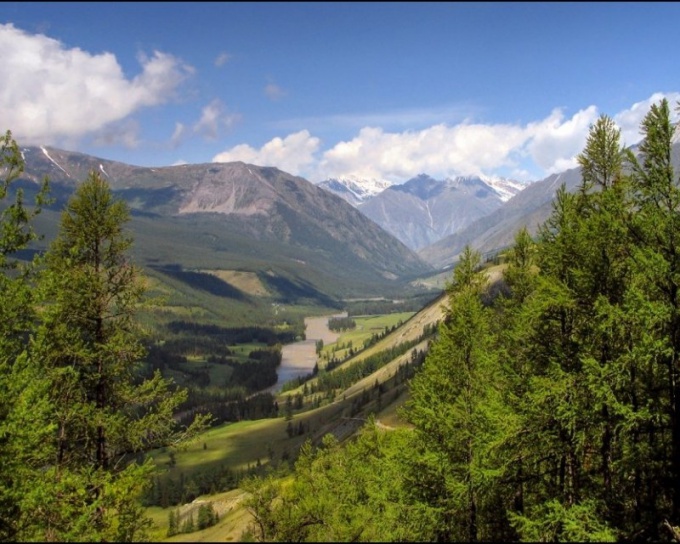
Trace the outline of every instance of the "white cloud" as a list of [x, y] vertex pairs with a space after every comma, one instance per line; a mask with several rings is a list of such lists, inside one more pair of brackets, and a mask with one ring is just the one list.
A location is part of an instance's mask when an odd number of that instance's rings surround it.
[[264, 91], [265, 95], [272, 101], [277, 101], [284, 97], [286, 93], [281, 87], [274, 83], [270, 83], [266, 85]]
[[[590, 127], [597, 119], [599, 112], [596, 106], [592, 105], [578, 111], [567, 117], [562, 109], [556, 108], [545, 118], [525, 124], [492, 124], [474, 123], [467, 120], [454, 125], [436, 124], [423, 129], [389, 132], [377, 126], [364, 126], [353, 138], [339, 142], [320, 154], [320, 141], [306, 129], [283, 138], [277, 137], [258, 149], [242, 144], [218, 155], [212, 160], [219, 161], [239, 160], [262, 165], [270, 165], [317, 182], [327, 178], [348, 175], [386, 179], [399, 183], [423, 172], [436, 177], [472, 174], [492, 175], [502, 171], [519, 180], [536, 179], [577, 166], [576, 156], [583, 150]], [[680, 97], [680, 93], [656, 94], [624, 111], [612, 116], [626, 133], [638, 129], [639, 123], [648, 111], [650, 105], [665, 96], [675, 104]]]
[[621, 140], [624, 145], [632, 145], [637, 143], [641, 140], [640, 125], [643, 119], [649, 111], [652, 105], [658, 103], [664, 98], [668, 98], [672, 118], [677, 119], [677, 112], [674, 116], [675, 106], [680, 98], [680, 93], [676, 92], [670, 93], [655, 93], [647, 99], [633, 104], [630, 108], [618, 113], [612, 117], [621, 130]]
[[214, 62], [215, 66], [220, 67], [224, 65], [232, 59], [232, 55], [226, 52], [221, 52], [217, 57]]
[[463, 123], [452, 126], [440, 124], [418, 131], [387, 133], [378, 128], [363, 128], [353, 140], [339, 143], [324, 153], [316, 174], [319, 179], [332, 176], [354, 174], [403, 181], [423, 172], [436, 176], [490, 174], [503, 167], [526, 177], [529, 173], [521, 164], [529, 157], [546, 172], [570, 165], [573, 158], [580, 150], [596, 110], [590, 107], [565, 120], [558, 109], [544, 120], [527, 125]]
[[193, 127], [194, 132], [199, 133], [209, 140], [216, 140], [223, 128], [227, 129], [232, 127], [241, 117], [237, 114], [227, 114], [225, 105], [219, 99], [215, 99], [203, 108], [201, 117], [197, 123]]
[[307, 167], [315, 162], [315, 154], [320, 146], [320, 140], [312, 135], [306, 130], [289, 135], [283, 139], [278, 137], [274, 138], [259, 149], [254, 148], [246, 144], [238, 145], [215, 156], [211, 161], [216, 162], [225, 162], [240, 161], [261, 166], [274, 166], [286, 172], [297, 174], [305, 171]]
[[577, 166], [576, 156], [582, 151], [586, 141], [590, 126], [596, 121], [599, 114], [595, 105], [579, 111], [569, 119], [565, 120], [563, 112], [559, 109], [554, 109], [547, 118], [535, 123], [531, 123], [526, 127], [527, 143], [526, 148], [534, 163], [540, 167], [546, 175], [562, 171]]
[[509, 151], [521, 142], [521, 129], [506, 125], [489, 126], [474, 124], [462, 124], [452, 127], [438, 125], [422, 130], [388, 134], [379, 128], [363, 128], [356, 137], [348, 142], [341, 142], [325, 153], [319, 167], [319, 177], [353, 174], [403, 181], [424, 171], [432, 175], [475, 174], [507, 164]]
[[[0, 112], [2, 120], [22, 144], [52, 144], [90, 134], [105, 141], [117, 132], [108, 125], [120, 122], [142, 108], [162, 104], [172, 99], [179, 85], [193, 73], [193, 68], [171, 55], [156, 50], [151, 56], [140, 55], [138, 59], [143, 71], [131, 79], [126, 78], [115, 56], [111, 53], [91, 54], [78, 48], [67, 48], [60, 42], [41, 34], [32, 35], [9, 24], [0, 24], [0, 49], [4, 53], [0, 67], [0, 79], [3, 83], [0, 93]], [[134, 143], [129, 131], [119, 131], [125, 144]], [[95, 134], [106, 127], [108, 131], [99, 136]]]

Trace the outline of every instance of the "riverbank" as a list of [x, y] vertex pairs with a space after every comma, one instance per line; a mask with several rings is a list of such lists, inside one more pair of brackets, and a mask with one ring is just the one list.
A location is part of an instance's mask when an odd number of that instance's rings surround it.
[[282, 346], [282, 362], [277, 370], [278, 378], [277, 383], [269, 390], [273, 393], [278, 393], [281, 389], [283, 384], [296, 378], [311, 373], [317, 361], [316, 342], [321, 339], [325, 345], [335, 342], [340, 334], [332, 331], [328, 327], [328, 319], [332, 317], [347, 317], [347, 312], [338, 314], [305, 318], [305, 340]]

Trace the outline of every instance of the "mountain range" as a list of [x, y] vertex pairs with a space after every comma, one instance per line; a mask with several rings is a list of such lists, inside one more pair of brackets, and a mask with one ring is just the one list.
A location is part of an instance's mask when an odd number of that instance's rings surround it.
[[[90, 171], [95, 170], [108, 180], [114, 194], [125, 200], [131, 209], [137, 256], [145, 265], [174, 265], [186, 270], [214, 270], [268, 271], [270, 285], [297, 286], [293, 290], [325, 304], [327, 295], [333, 298], [379, 294], [388, 291], [403, 292], [402, 284], [412, 277], [429, 273], [432, 269], [412, 251], [342, 199], [301, 178], [270, 167], [260, 167], [240, 162], [196, 164], [154, 168], [134, 166], [45, 146], [24, 148], [22, 152], [26, 165], [22, 183], [28, 191], [45, 177], [49, 177], [55, 212], [61, 209], [80, 181], [85, 180]], [[49, 238], [56, 232], [56, 221], [48, 214], [41, 220]], [[279, 278], [278, 284], [270, 278]]]
[[375, 180], [337, 179], [325, 181], [318, 185], [344, 198], [355, 206], [364, 214], [413, 250], [420, 250], [464, 228], [478, 218], [486, 216], [524, 188], [523, 184], [510, 180], [477, 176], [459, 177], [437, 180], [424, 173], [401, 184], [392, 184], [378, 190], [386, 184], [378, 185]]
[[[108, 180], [115, 194], [125, 200], [131, 208], [136, 254], [143, 265], [159, 267], [173, 266], [185, 271], [207, 270], [219, 274], [258, 273], [274, 300], [328, 305], [345, 297], [377, 296], [398, 296], [453, 264], [466, 244], [486, 254], [511, 245], [516, 232], [525, 225], [534, 234], [551, 212], [555, 191], [563, 184], [572, 192], [580, 182], [580, 170], [575, 168], [526, 185], [507, 180], [464, 177], [438, 180], [423, 174], [399, 185], [373, 179], [365, 183], [359, 178], [341, 178], [317, 185], [272, 167], [261, 167], [240, 162], [196, 164], [154, 168], [134, 166], [49, 147], [29, 147], [22, 150], [27, 165], [21, 182], [29, 193], [47, 175], [55, 202], [39, 219], [48, 240], [56, 233], [58, 214], [79, 182], [94, 169]], [[338, 184], [350, 188], [359, 202], [356, 206], [336, 194]], [[673, 146], [673, 163], [680, 169], [680, 142]]]

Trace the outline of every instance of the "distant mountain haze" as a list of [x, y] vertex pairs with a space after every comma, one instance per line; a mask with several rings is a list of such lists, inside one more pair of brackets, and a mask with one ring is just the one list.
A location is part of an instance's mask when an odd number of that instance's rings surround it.
[[495, 210], [524, 187], [521, 183], [500, 178], [489, 178], [474, 176], [437, 180], [424, 173], [401, 184], [392, 184], [380, 191], [375, 191], [375, 181], [365, 183], [355, 178], [349, 183], [344, 180], [328, 180], [318, 185], [350, 201], [369, 218], [396, 237], [413, 250], [418, 250], [462, 229], [480, 217], [485, 216]]

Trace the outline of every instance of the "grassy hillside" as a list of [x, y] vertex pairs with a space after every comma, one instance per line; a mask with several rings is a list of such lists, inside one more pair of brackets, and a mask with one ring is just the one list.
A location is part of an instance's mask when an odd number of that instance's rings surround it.
[[[407, 397], [407, 382], [399, 380], [399, 368], [410, 361], [412, 349], [382, 366], [379, 370], [326, 399], [317, 406], [312, 395], [302, 396], [304, 386], [278, 395], [277, 400], [280, 407], [284, 407], [288, 398], [302, 397], [302, 407], [294, 410], [291, 418], [281, 417], [225, 424], [209, 430], [185, 450], [172, 454], [168, 451], [155, 452], [154, 457], [160, 472], [160, 478], [185, 481], [207, 479], [217, 483], [226, 478], [236, 479], [267, 465], [279, 465], [292, 462], [302, 444], [308, 439], [317, 445], [327, 433], [332, 433], [341, 440], [349, 438], [363, 425], [368, 414], [376, 414], [381, 425], [387, 428], [405, 425], [399, 418], [397, 409]], [[367, 316], [357, 319], [362, 329], [344, 337], [360, 334], [372, 334], [401, 322], [402, 324], [368, 349], [345, 362], [340, 368], [351, 366], [374, 354], [399, 345], [405, 341], [416, 339], [425, 327], [441, 320], [444, 314], [443, 299], [439, 299], [414, 315], [410, 313], [388, 316]], [[184, 519], [204, 501], [211, 501], [221, 517], [217, 525], [206, 530], [170, 537], [167, 541], [240, 541], [250, 516], [238, 506], [244, 494], [237, 489], [196, 497], [179, 509]], [[170, 508], [150, 507], [149, 512], [156, 525], [153, 535], [155, 539], [163, 539], [166, 532]], [[426, 341], [415, 346], [416, 350], [426, 350]]]
[[[411, 359], [413, 350], [422, 351], [428, 349], [426, 340], [369, 374], [315, 406], [313, 394], [303, 395], [305, 384], [281, 394], [276, 398], [280, 406], [284, 406], [287, 398], [303, 397], [303, 408], [296, 409], [289, 421], [284, 417], [223, 425], [206, 433], [185, 451], [175, 454], [175, 466], [170, 466], [169, 452], [158, 452], [154, 458], [166, 477], [200, 478], [202, 473], [229, 469], [244, 474], [258, 471], [258, 467], [291, 463], [300, 447], [307, 439], [318, 445], [327, 433], [332, 433], [341, 441], [351, 438], [364, 424], [369, 415], [374, 415], [378, 426], [387, 432], [391, 429], [410, 426], [400, 417], [400, 409], [409, 397], [407, 380], [400, 379], [400, 371]], [[209, 541], [239, 541], [246, 536], [250, 515], [240, 504], [245, 495], [240, 489], [234, 489], [229, 491], [202, 495], [179, 508], [185, 519], [205, 501], [212, 502], [216, 510], [222, 513], [217, 525], [201, 531], [165, 538], [170, 508], [150, 507], [149, 512], [156, 525], [154, 534], [159, 540], [196, 542]], [[339, 371], [357, 364], [373, 355], [417, 339], [425, 327], [438, 323], [445, 317], [447, 298], [442, 296], [408, 318], [408, 314], [392, 316], [367, 316], [356, 320], [361, 329], [340, 336], [336, 343], [344, 343], [373, 327], [377, 330], [377, 323], [387, 328], [403, 319], [402, 324], [367, 349], [356, 354], [333, 371]], [[491, 283], [497, 282], [501, 277], [504, 265], [487, 266], [487, 274]], [[286, 432], [291, 429], [302, 429], [301, 434]], [[314, 381], [308, 381], [305, 386], [310, 387]]]

